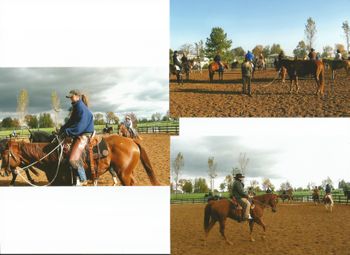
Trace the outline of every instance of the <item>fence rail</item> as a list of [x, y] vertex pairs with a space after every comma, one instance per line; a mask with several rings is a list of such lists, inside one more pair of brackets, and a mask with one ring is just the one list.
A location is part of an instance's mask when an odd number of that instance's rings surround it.
[[[207, 198], [203, 198], [172, 198], [171, 200], [171, 204], [186, 204], [191, 203], [189, 204], [207, 203]], [[302, 203], [313, 202], [312, 195], [296, 195], [294, 196], [293, 197], [293, 202], [295, 202]], [[346, 196], [342, 195], [332, 195], [334, 203], [341, 204], [350, 204], [349, 201]], [[322, 203], [322, 196], [320, 196], [320, 199]]]
[[[169, 134], [178, 135], [179, 133], [179, 125], [169, 125], [165, 126], [143, 126], [137, 127], [137, 129], [138, 133], [143, 134]], [[25, 139], [29, 138], [29, 134], [28, 133], [24, 134], [23, 133], [19, 133], [16, 137], [18, 139]], [[7, 138], [9, 137], [9, 133], [8, 135], [0, 135], [0, 140], [3, 139]], [[99, 128], [100, 129], [95, 129], [98, 134], [99, 134], [103, 132], [103, 129]], [[117, 133], [117, 130], [115, 130], [111, 133]]]

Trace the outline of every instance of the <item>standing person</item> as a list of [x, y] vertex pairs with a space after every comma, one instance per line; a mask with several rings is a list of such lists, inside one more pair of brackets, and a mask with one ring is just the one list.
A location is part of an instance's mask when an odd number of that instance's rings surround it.
[[245, 60], [242, 64], [241, 68], [242, 74], [242, 94], [247, 94], [250, 96], [252, 95], [251, 90], [251, 78], [253, 70], [252, 63], [247, 59], [249, 58], [245, 58]]
[[245, 59], [246, 59], [251, 62], [253, 62], [254, 58], [254, 56], [251, 52], [251, 51], [248, 50], [247, 54], [245, 55]]
[[252, 219], [251, 215], [250, 214], [250, 209], [251, 205], [248, 199], [250, 197], [249, 196], [244, 190], [244, 184], [243, 182], [245, 177], [240, 173], [239, 173], [234, 176], [235, 181], [233, 182], [232, 191], [232, 196], [236, 198], [237, 202], [243, 207], [244, 213], [242, 220], [248, 220]]
[[184, 64], [188, 62], [188, 59], [185, 53], [183, 53], [183, 55], [181, 59], [181, 63]]
[[325, 189], [326, 194], [325, 197], [328, 197], [330, 199], [331, 203], [332, 207], [334, 203], [333, 200], [331, 193], [331, 188], [330, 184], [327, 183]]
[[317, 56], [317, 52], [316, 54], [315, 49], [311, 48], [311, 49], [308, 55], [310, 61], [311, 60], [316, 60]]
[[71, 90], [66, 97], [71, 100], [72, 108], [71, 114], [69, 119], [61, 128], [59, 133], [63, 136], [73, 137], [73, 143], [69, 159], [70, 167], [71, 165], [72, 170], [77, 171], [79, 178], [77, 185], [86, 186], [87, 184], [87, 179], [85, 171], [81, 157], [84, 150], [89, 141], [90, 138], [94, 131], [93, 115], [88, 107], [88, 101], [86, 96], [77, 90]]

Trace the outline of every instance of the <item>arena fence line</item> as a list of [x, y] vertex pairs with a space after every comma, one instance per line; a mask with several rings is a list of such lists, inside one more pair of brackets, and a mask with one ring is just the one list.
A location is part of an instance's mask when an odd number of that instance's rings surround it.
[[[171, 199], [171, 204], [190, 204], [207, 203], [207, 198], [203, 198], [176, 198]], [[293, 195], [293, 200], [290, 202], [304, 203], [313, 202], [312, 195], [295, 195], [294, 197]], [[342, 195], [333, 195], [333, 197], [334, 203], [339, 204], [350, 204], [346, 196]], [[288, 201], [286, 199], [284, 203], [288, 203]], [[321, 197], [321, 201], [323, 196], [323, 194]], [[279, 202], [282, 203], [282, 200]]]

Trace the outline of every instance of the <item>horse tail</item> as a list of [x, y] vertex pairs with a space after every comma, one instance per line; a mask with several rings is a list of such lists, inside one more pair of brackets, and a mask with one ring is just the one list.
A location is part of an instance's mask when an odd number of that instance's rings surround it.
[[156, 178], [155, 174], [153, 169], [149, 158], [145, 150], [141, 145], [139, 142], [134, 140], [135, 144], [136, 143], [140, 150], [140, 156], [141, 162], [153, 186], [154, 185], [160, 185], [160, 184]]
[[209, 224], [211, 217], [211, 205], [212, 204], [208, 203], [205, 208], [204, 217], [204, 229], [206, 232], [209, 226]]

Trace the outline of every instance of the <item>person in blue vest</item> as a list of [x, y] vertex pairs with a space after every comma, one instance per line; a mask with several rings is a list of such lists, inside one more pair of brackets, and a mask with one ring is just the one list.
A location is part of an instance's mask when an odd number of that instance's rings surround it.
[[248, 50], [247, 55], [246, 53], [245, 57], [248, 61], [253, 62], [254, 58], [254, 55], [252, 54], [253, 53]]
[[64, 137], [67, 136], [73, 138], [73, 143], [70, 155], [69, 160], [70, 165], [73, 170], [77, 171], [80, 181], [76, 185], [87, 186], [87, 179], [85, 171], [81, 157], [83, 152], [85, 148], [88, 143], [91, 136], [94, 132], [94, 127], [93, 116], [92, 112], [88, 108], [88, 102], [87, 97], [78, 90], [71, 90], [67, 96], [65, 97], [71, 100], [72, 107], [71, 114], [69, 119], [61, 128], [59, 134]]

